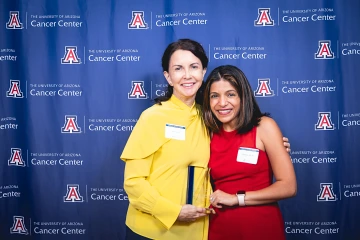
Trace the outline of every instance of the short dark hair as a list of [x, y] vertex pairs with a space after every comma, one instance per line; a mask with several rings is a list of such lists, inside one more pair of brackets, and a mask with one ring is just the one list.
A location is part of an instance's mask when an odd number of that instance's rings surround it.
[[[208, 65], [208, 58], [203, 47], [202, 48], [201, 44], [196, 41], [189, 39], [180, 39], [177, 41], [173, 42], [168, 45], [163, 54], [162, 59], [162, 65], [163, 71], [164, 71], [168, 72], [170, 59], [174, 52], [178, 50], [184, 50], [189, 51], [193, 54], [198, 58], [199, 58], [202, 64], [204, 70], [205, 69], [206, 69]], [[157, 98], [155, 100], [156, 103], [161, 104], [161, 102], [169, 100], [173, 93], [173, 87], [168, 84], [167, 91], [165, 95]], [[201, 102], [203, 97], [201, 93], [200, 88], [196, 95], [196, 97], [195, 101], [197, 102]]]
[[224, 65], [216, 68], [210, 73], [207, 79], [205, 84], [203, 106], [203, 116], [205, 125], [208, 127], [209, 131], [215, 132], [219, 131], [222, 124], [216, 117], [212, 112], [210, 106], [210, 91], [211, 85], [215, 82], [222, 80], [228, 81], [236, 90], [239, 96], [241, 105], [239, 112], [237, 116], [236, 126], [235, 127], [238, 133], [245, 133], [251, 130], [253, 127], [258, 126], [262, 116], [269, 116], [269, 113], [262, 113], [257, 103], [250, 85], [248, 80], [245, 75], [240, 69], [235, 66], [229, 65]]

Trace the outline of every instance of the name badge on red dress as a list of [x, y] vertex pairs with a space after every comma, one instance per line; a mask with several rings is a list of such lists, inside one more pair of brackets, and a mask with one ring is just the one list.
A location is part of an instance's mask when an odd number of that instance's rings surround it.
[[241, 162], [251, 164], [257, 164], [259, 152], [259, 149], [251, 148], [240, 147], [238, 150], [237, 158], [237, 162]]

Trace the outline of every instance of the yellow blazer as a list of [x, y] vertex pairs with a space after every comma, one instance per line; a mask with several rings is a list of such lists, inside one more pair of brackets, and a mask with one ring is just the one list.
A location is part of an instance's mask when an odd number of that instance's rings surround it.
[[[210, 140], [202, 120], [200, 106], [194, 103], [192, 107], [188, 106], [174, 96], [169, 100], [160, 105], [156, 104], [144, 111], [141, 115], [131, 134], [120, 158], [126, 162], [125, 168], [124, 187], [130, 201], [126, 219], [126, 225], [135, 232], [150, 239], [187, 240], [206, 240], [208, 229], [208, 216], [191, 223], [180, 222], [176, 221], [182, 207], [186, 202], [187, 178], [189, 165], [195, 166], [194, 189], [194, 196], [193, 205], [208, 207], [210, 203], [208, 199], [211, 189], [209, 181], [208, 161], [210, 156]], [[185, 140], [178, 140], [166, 137], [166, 123], [185, 127]]]

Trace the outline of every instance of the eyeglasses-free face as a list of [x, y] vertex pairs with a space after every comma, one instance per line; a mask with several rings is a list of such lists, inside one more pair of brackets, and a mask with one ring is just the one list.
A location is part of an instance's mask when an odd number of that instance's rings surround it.
[[164, 72], [164, 76], [170, 85], [173, 86], [173, 93], [175, 96], [186, 104], [190, 106], [194, 103], [196, 94], [202, 84], [206, 69], [204, 69], [200, 60], [194, 54], [189, 51], [185, 50], [177, 50], [171, 55], [169, 66], [169, 70]]
[[210, 106], [211, 110], [218, 120], [223, 123], [223, 127], [225, 131], [231, 131], [235, 130], [236, 120], [240, 110], [240, 98], [236, 90], [230, 83], [231, 82], [221, 79], [222, 80], [213, 82], [210, 88]]

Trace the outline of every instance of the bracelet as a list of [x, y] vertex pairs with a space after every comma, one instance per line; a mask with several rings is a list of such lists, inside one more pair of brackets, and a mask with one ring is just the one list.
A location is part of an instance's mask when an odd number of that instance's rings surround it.
[[238, 191], [236, 195], [238, 199], [239, 205], [240, 206], [246, 206], [245, 201], [245, 195], [246, 195], [245, 191]]

